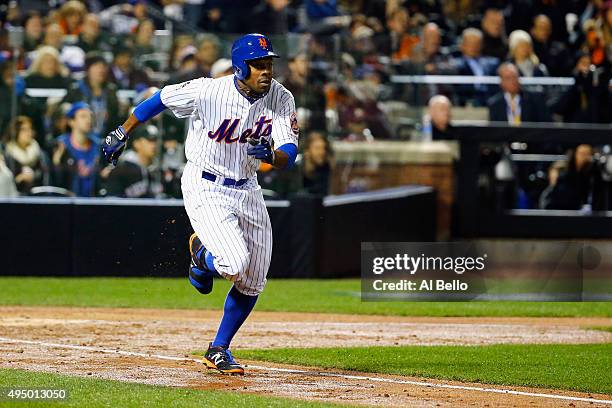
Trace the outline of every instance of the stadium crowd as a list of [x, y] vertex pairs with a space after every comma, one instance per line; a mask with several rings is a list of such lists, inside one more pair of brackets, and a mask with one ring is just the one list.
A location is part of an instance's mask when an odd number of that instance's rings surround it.
[[[78, 196], [180, 197], [180, 174], [184, 163], [185, 124], [164, 112], [131, 137], [130, 151], [116, 168], [106, 167], [100, 159], [100, 138], [120, 124], [134, 106], [162, 86], [204, 76], [216, 77], [232, 73], [229, 49], [234, 33], [261, 32], [272, 35], [277, 49], [285, 43], [286, 66], [278, 67], [278, 78], [295, 96], [303, 137], [301, 161], [287, 177], [263, 167], [261, 182], [281, 197], [293, 191], [327, 194], [333, 157], [327, 135], [348, 140], [397, 139], [398, 129], [385, 103], [402, 102], [404, 107], [428, 105], [431, 126], [422, 128], [434, 139], [452, 138], [450, 107], [484, 107], [490, 120], [517, 126], [524, 122], [546, 122], [611, 123], [610, 82], [612, 59], [612, 0], [452, 0], [255, 0], [132, 0], [122, 3], [99, 0], [54, 2], [27, 0], [11, 1], [0, 9], [0, 133], [3, 137], [0, 158], [0, 195], [31, 194], [34, 187], [58, 186]], [[500, 76], [500, 85], [474, 83], [455, 86], [440, 84], [393, 84], [391, 75], [433, 75]], [[520, 86], [519, 77], [574, 77], [574, 83], [551, 97], [542, 97], [542, 86]], [[160, 52], [156, 30], [166, 29], [170, 20], [173, 24], [169, 52]], [[63, 91], [36, 95], [32, 90], [43, 88]], [[22, 40], [15, 44], [14, 29], [22, 29]], [[120, 90], [134, 91], [131, 98], [120, 98]], [[568, 167], [555, 163], [550, 171], [563, 171]]]

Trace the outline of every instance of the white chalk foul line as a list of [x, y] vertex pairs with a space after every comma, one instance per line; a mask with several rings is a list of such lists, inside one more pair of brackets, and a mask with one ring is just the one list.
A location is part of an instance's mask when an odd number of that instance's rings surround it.
[[[612, 400], [605, 400], [590, 398], [577, 397], [553, 394], [537, 393], [504, 389], [457, 385], [420, 381], [415, 381], [347, 374], [304, 370], [282, 368], [253, 365], [249, 365], [248, 368], [263, 371], [271, 371], [295, 374], [302, 374], [326, 377], [360, 380], [366, 380], [376, 382], [412, 385], [426, 387], [451, 389], [524, 396], [563, 400], [605, 404], [612, 405]], [[113, 354], [173, 361], [185, 361], [201, 363], [201, 360], [192, 358], [167, 356], [156, 354], [143, 353], [114, 349], [107, 349], [89, 346], [63, 344], [19, 339], [15, 339], [0, 337], [0, 342], [7, 343], [28, 344], [54, 348], [81, 350], [107, 354]]]

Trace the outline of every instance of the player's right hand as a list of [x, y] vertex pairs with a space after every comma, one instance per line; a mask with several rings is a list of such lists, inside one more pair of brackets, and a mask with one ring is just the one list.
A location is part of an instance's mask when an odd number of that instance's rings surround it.
[[119, 126], [117, 129], [109, 133], [105, 139], [102, 148], [105, 158], [107, 162], [116, 165], [119, 157], [122, 153], [125, 148], [128, 138], [126, 133], [123, 127]]

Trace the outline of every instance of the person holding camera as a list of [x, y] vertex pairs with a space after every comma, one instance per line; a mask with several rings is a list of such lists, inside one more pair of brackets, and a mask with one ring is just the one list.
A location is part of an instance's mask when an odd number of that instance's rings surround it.
[[608, 86], [610, 79], [610, 70], [603, 66], [598, 67], [592, 64], [591, 57], [588, 53], [580, 52], [574, 71], [575, 84], [563, 95], [557, 103], [554, 112], [562, 116], [564, 122], [569, 123], [609, 123], [612, 119]]

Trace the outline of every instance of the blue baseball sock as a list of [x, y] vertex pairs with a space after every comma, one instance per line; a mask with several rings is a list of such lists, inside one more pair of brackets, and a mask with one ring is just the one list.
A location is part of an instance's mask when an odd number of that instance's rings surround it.
[[216, 336], [211, 346], [219, 346], [228, 347], [231, 341], [248, 316], [251, 312], [257, 300], [258, 296], [250, 296], [241, 294], [233, 285], [227, 296], [224, 307], [224, 313]]

